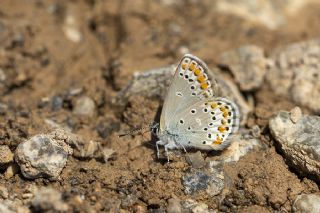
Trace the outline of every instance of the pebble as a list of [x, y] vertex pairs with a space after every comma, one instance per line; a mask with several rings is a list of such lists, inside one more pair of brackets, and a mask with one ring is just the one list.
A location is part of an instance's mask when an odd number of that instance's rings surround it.
[[308, 213], [319, 213], [320, 211], [320, 195], [318, 194], [301, 194], [303, 195], [298, 195], [294, 203], [292, 208], [294, 212], [301, 213], [307, 212]]
[[21, 201], [17, 199], [15, 200], [11, 200], [5, 199], [7, 200], [0, 200], [0, 212], [7, 213], [30, 213], [29, 207], [23, 206]]
[[213, 196], [217, 195], [218, 194], [223, 190], [224, 186], [224, 173], [222, 169], [217, 166], [214, 165], [209, 163], [205, 168], [199, 169], [192, 169], [187, 172], [186, 173], [182, 178], [182, 181], [185, 191], [186, 194], [195, 194], [196, 192], [205, 191], [208, 195]]
[[264, 55], [263, 49], [253, 45], [244, 46], [224, 53], [220, 56], [220, 63], [229, 68], [235, 78], [236, 82], [239, 84], [241, 91], [250, 91], [255, 90], [260, 88], [263, 82], [266, 73], [266, 69], [268, 62], [267, 58]]
[[0, 168], [7, 164], [11, 163], [12, 162], [13, 162], [14, 155], [11, 151], [9, 147], [6, 145], [0, 145]]
[[63, 99], [61, 97], [57, 96], [53, 96], [51, 102], [51, 110], [53, 111], [57, 111], [61, 109], [63, 105]]
[[270, 131], [272, 135], [280, 146], [278, 146], [290, 166], [295, 168], [295, 171], [299, 172], [300, 175], [305, 176], [309, 176], [316, 180], [320, 180], [320, 117], [318, 116], [302, 115], [300, 119], [295, 123], [291, 119], [290, 112], [280, 111], [273, 117], [269, 121], [269, 125]]
[[77, 43], [81, 41], [83, 36], [81, 32], [80, 31], [79, 25], [76, 20], [75, 16], [71, 13], [70, 13], [66, 15], [64, 23], [63, 28], [62, 27], [64, 33], [66, 37], [67, 38], [71, 41], [75, 43]]
[[35, 211], [40, 212], [44, 212], [48, 211], [53, 212], [64, 212], [68, 210], [68, 206], [66, 203], [62, 201], [62, 197], [60, 192], [54, 189], [50, 188], [43, 188], [38, 191], [35, 197], [32, 201], [31, 204]]
[[75, 105], [73, 111], [74, 113], [78, 115], [93, 116], [95, 112], [95, 103], [90, 97], [86, 96], [82, 96], [76, 100]]
[[167, 209], [167, 213], [182, 213], [182, 207], [179, 199], [175, 198], [170, 198], [168, 201]]
[[15, 155], [15, 160], [19, 165], [22, 172], [23, 176], [30, 179], [34, 179], [40, 177], [44, 177], [52, 179], [56, 179], [59, 175], [66, 164], [68, 155], [72, 153], [72, 150], [67, 143], [66, 145], [65, 139], [68, 135], [58, 135], [54, 132], [50, 134], [40, 134], [36, 135], [29, 139], [19, 144], [16, 150]]
[[297, 123], [300, 118], [302, 117], [302, 112], [300, 108], [298, 107], [294, 107], [290, 112], [290, 118], [293, 123]]
[[271, 53], [271, 60], [274, 62], [269, 67], [267, 72], [266, 79], [271, 88], [275, 93], [276, 95], [280, 95], [288, 97], [299, 106], [304, 106], [319, 114], [320, 112], [320, 107], [319, 103], [320, 95], [320, 85], [320, 37], [315, 39], [291, 44], [282, 48], [278, 48]]
[[8, 108], [9, 107], [5, 104], [0, 102], [0, 116], [2, 114], [3, 115], [7, 112]]
[[184, 201], [182, 205], [183, 209], [183, 212], [198, 213], [215, 213], [218, 211], [210, 209], [209, 209], [207, 204], [195, 201], [196, 200], [189, 199], [185, 201]]
[[9, 197], [9, 193], [7, 188], [5, 186], [1, 185], [0, 186], [0, 200], [2, 198], [3, 199], [7, 199]]
[[4, 175], [5, 179], [9, 179], [14, 176], [14, 175], [19, 173], [20, 169], [18, 165], [15, 163], [11, 163], [13, 164], [10, 164], [6, 170]]
[[217, 162], [215, 163], [220, 164], [228, 162], [235, 162], [239, 161], [241, 157], [245, 156], [247, 154], [251, 151], [264, 149], [266, 147], [259, 141], [261, 140], [252, 135], [254, 134], [249, 132], [253, 130], [246, 130], [240, 129], [238, 134], [237, 134], [230, 138], [231, 142], [230, 146], [225, 149], [218, 155], [211, 157], [207, 157], [207, 160]]
[[6, 76], [5, 73], [1, 67], [0, 70], [0, 82], [4, 82], [6, 80]]
[[203, 159], [202, 155], [200, 151], [195, 152], [197, 153], [188, 153], [187, 156], [187, 160], [189, 164], [190, 165], [194, 168], [200, 168], [204, 166], [205, 164], [204, 157]]

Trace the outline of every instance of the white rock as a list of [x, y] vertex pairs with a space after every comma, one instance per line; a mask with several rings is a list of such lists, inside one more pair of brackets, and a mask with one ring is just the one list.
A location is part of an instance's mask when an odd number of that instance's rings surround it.
[[289, 112], [280, 111], [276, 116], [272, 117], [269, 121], [269, 125], [270, 131], [273, 136], [280, 146], [279, 147], [287, 160], [290, 166], [294, 167], [296, 171], [300, 173], [300, 175], [313, 177], [314, 179], [319, 180], [320, 178], [320, 116], [311, 116], [305, 115], [300, 118], [296, 123], [292, 122]]
[[172, 198], [168, 200], [167, 213], [182, 213], [182, 207], [180, 203], [180, 200], [176, 198]]
[[297, 123], [300, 118], [302, 117], [302, 112], [300, 108], [298, 107], [294, 107], [290, 112], [290, 118], [293, 123]]
[[76, 100], [75, 105], [73, 111], [76, 114], [80, 115], [93, 116], [95, 112], [95, 103], [90, 97], [84, 96]]
[[268, 62], [267, 58], [264, 56], [264, 51], [260, 48], [256, 46], [252, 45], [247, 45], [249, 46], [244, 46], [237, 49], [225, 52], [220, 56], [220, 61], [223, 65], [228, 67], [234, 76], [242, 91], [251, 91], [260, 88], [263, 82], [266, 73], [266, 69]]
[[11, 151], [7, 145], [0, 145], [0, 167], [6, 164], [8, 164], [13, 161], [14, 154]]
[[320, 211], [320, 195], [318, 194], [304, 194], [302, 195], [298, 195], [293, 205], [293, 211], [297, 213], [319, 213]]
[[36, 135], [24, 142], [20, 143], [16, 150], [15, 155], [15, 160], [19, 165], [23, 175], [27, 178], [33, 179], [40, 177], [45, 177], [53, 179], [57, 178], [66, 164], [68, 155], [72, 153], [72, 149], [65, 142], [64, 137], [60, 138], [54, 133], [52, 134], [42, 134]]
[[32, 205], [35, 210], [39, 212], [45, 212], [49, 210], [55, 212], [64, 212], [68, 210], [68, 205], [62, 201], [62, 198], [61, 193], [54, 189], [48, 188], [43, 188], [38, 191], [35, 197], [32, 201]]

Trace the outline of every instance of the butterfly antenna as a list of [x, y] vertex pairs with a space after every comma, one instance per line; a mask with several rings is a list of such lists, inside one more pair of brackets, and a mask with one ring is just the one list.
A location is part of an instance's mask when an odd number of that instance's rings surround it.
[[156, 129], [157, 131], [158, 127], [158, 124], [154, 122], [152, 122], [152, 123], [148, 125], [141, 128], [136, 129], [132, 130], [122, 133], [119, 134], [118, 137], [122, 137], [130, 135], [136, 135], [140, 133], [143, 134], [147, 132], [152, 131]]

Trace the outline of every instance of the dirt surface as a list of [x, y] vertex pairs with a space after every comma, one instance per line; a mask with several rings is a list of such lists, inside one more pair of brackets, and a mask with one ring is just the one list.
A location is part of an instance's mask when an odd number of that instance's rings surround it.
[[[257, 104], [246, 125], [250, 127], [256, 124], [262, 129], [261, 141], [267, 148], [262, 151], [251, 152], [236, 163], [226, 164], [225, 171], [230, 182], [222, 194], [212, 197], [204, 194], [186, 195], [180, 178], [190, 167], [183, 152], [174, 152], [171, 163], [167, 164], [165, 159], [156, 159], [155, 138], [151, 136], [150, 132], [134, 136], [117, 137], [124, 131], [145, 125], [153, 121], [159, 121], [159, 114], [162, 104], [161, 100], [150, 100], [143, 97], [132, 97], [124, 109], [112, 104], [112, 98], [129, 82], [134, 72], [155, 68], [178, 62], [186, 47], [191, 52], [206, 61], [209, 67], [216, 65], [218, 56], [223, 52], [246, 44], [254, 44], [265, 49], [267, 54], [274, 48], [320, 35], [319, 20], [319, 5], [313, 5], [303, 8], [297, 16], [289, 17], [285, 26], [273, 31], [237, 17], [216, 12], [212, 8], [215, 1], [188, 1], [181, 3], [167, 5], [158, 1], [105, 1], [83, 0], [66, 1], [34, 0], [30, 1], [2, 0], [0, 6], [0, 68], [5, 71], [6, 78], [0, 85], [0, 130], [0, 145], [7, 144], [13, 153], [18, 144], [36, 134], [48, 132], [51, 128], [46, 119], [68, 128], [88, 140], [99, 141], [102, 145], [114, 150], [115, 154], [106, 164], [98, 159], [81, 159], [70, 157], [58, 181], [49, 181], [45, 179], [27, 180], [19, 173], [8, 179], [4, 178], [4, 169], [0, 175], [0, 184], [5, 186], [22, 201], [22, 195], [30, 185], [52, 187], [63, 193], [64, 200], [68, 203], [70, 212], [116, 212], [120, 207], [123, 212], [165, 211], [169, 198], [190, 199], [205, 203], [211, 208], [227, 212], [262, 212], [285, 211], [290, 212], [293, 201], [298, 194], [315, 192], [319, 191], [317, 184], [308, 179], [299, 177], [289, 169], [281, 155], [277, 153], [267, 127], [269, 117], [278, 110], [289, 110], [295, 105], [284, 97], [274, 96], [267, 85], [252, 94]], [[73, 113], [77, 98], [87, 95], [94, 101], [96, 108], [93, 115], [86, 116]], [[67, 36], [66, 29], [71, 23], [81, 34], [80, 39], [74, 34]]]

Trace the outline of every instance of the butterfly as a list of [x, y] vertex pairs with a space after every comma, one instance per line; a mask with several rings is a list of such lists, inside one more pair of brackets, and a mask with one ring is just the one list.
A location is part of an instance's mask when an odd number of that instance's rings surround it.
[[165, 99], [160, 118], [160, 125], [156, 132], [159, 139], [156, 143], [158, 159], [159, 157], [159, 145], [163, 145], [169, 162], [169, 149], [183, 149], [186, 153], [186, 148], [192, 148], [204, 150], [221, 150], [227, 147], [231, 142], [230, 138], [239, 129], [239, 109], [235, 103], [223, 97], [214, 97], [210, 82], [207, 75], [208, 69], [205, 63], [197, 57], [190, 54], [184, 55], [176, 69], [174, 76], [169, 88], [168, 93]]

